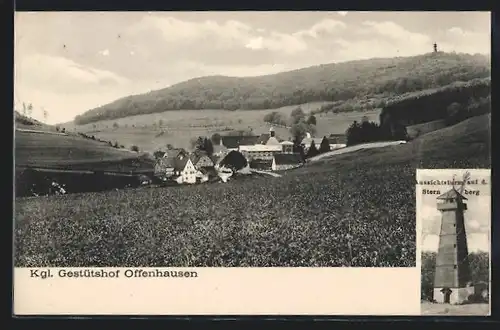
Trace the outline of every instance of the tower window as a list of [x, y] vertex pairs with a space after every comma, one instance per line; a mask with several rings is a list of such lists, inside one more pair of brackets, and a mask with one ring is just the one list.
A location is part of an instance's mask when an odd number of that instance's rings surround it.
[[457, 269], [457, 265], [454, 265], [454, 269]]
[[454, 244], [453, 247], [456, 248], [457, 246], [458, 245]]

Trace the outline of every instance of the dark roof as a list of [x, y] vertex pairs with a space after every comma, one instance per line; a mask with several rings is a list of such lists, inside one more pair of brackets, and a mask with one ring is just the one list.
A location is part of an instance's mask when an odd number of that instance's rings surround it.
[[200, 170], [201, 173], [215, 176], [216, 174], [217, 176], [217, 169], [216, 171], [214, 167], [202, 167]]
[[190, 158], [188, 157], [177, 157], [175, 158], [174, 159], [174, 169], [177, 171], [182, 171], [185, 167], [187, 163]]
[[184, 149], [180, 148], [176, 148], [174, 149], [169, 149], [165, 151], [164, 157], [172, 158], [177, 157], [179, 154], [184, 153], [182, 154], [187, 154], [187, 153]]
[[278, 154], [274, 154], [274, 159], [276, 164], [279, 165], [294, 165], [301, 164], [304, 162], [303, 161], [300, 154], [296, 153], [286, 153], [288, 154], [282, 153], [276, 153]]
[[440, 200], [450, 199], [459, 198], [463, 200], [467, 200], [467, 198], [462, 195], [454, 188], [452, 188], [452, 189], [441, 195], [436, 198]]
[[252, 145], [256, 144], [258, 139], [259, 139], [259, 136], [222, 136], [221, 138], [223, 145], [227, 147], [228, 148], [237, 148], [241, 145]]
[[260, 135], [257, 140], [256, 144], [266, 144], [270, 137], [270, 134], [268, 133], [264, 133]]
[[[205, 156], [209, 157], [208, 156], [208, 155], [205, 151], [197, 150], [196, 151], [190, 154], [189, 157], [193, 163], [193, 164], [197, 164], [200, 159]], [[211, 160], [213, 161], [212, 158]]]

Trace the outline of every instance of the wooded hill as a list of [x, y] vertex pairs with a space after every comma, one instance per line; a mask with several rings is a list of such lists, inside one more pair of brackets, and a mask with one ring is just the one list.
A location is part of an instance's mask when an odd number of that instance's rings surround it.
[[[410, 57], [404, 57], [362, 60], [321, 65], [265, 76], [235, 78], [237, 77], [211, 76], [192, 79], [167, 88], [139, 95], [129, 96], [100, 107], [90, 110], [75, 118], [75, 123], [81, 125], [97, 121], [114, 119], [143, 114], [156, 113], [171, 110], [223, 109], [228, 110], [238, 110], [271, 109], [289, 105], [301, 104], [318, 101], [343, 102], [355, 99], [366, 99], [373, 98], [378, 100], [401, 94], [445, 86], [457, 81], [467, 81], [477, 78], [490, 77], [491, 60], [489, 56], [437, 52]], [[375, 107], [383, 107], [384, 103], [371, 105]]]

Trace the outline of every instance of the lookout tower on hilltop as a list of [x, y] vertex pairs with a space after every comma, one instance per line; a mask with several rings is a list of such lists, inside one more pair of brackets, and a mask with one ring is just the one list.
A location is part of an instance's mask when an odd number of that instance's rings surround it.
[[441, 213], [441, 228], [439, 238], [439, 245], [436, 259], [433, 297], [439, 303], [459, 304], [467, 300], [468, 296], [473, 293], [473, 287], [468, 287], [471, 277], [468, 261], [468, 256], [467, 239], [465, 230], [464, 211], [467, 210], [467, 204], [464, 203], [465, 197], [458, 191], [454, 188], [436, 198], [438, 201], [437, 208]]
[[437, 43], [434, 43], [433, 45], [434, 53], [437, 53], [438, 51]]

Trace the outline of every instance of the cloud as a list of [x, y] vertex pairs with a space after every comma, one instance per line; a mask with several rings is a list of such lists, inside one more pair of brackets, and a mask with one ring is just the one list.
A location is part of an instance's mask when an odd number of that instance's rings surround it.
[[99, 54], [103, 56], [108, 56], [110, 55], [110, 51], [108, 49], [104, 49], [106, 50], [99, 51]]
[[43, 55], [44, 54], [35, 54], [19, 59], [15, 64], [15, 71], [16, 83], [22, 83], [43, 89], [49, 88], [63, 92], [81, 92], [81, 88], [90, 86], [99, 87], [110, 85], [117, 85], [129, 83], [127, 79], [110, 71], [97, 69], [82, 65], [64, 57]]
[[313, 38], [317, 38], [321, 36], [326, 36], [330, 34], [344, 30], [347, 26], [346, 24], [340, 21], [335, 20], [331, 19], [324, 19], [310, 27], [310, 28], [306, 30], [302, 30], [295, 33], [292, 35], [301, 37], [308, 36]]

